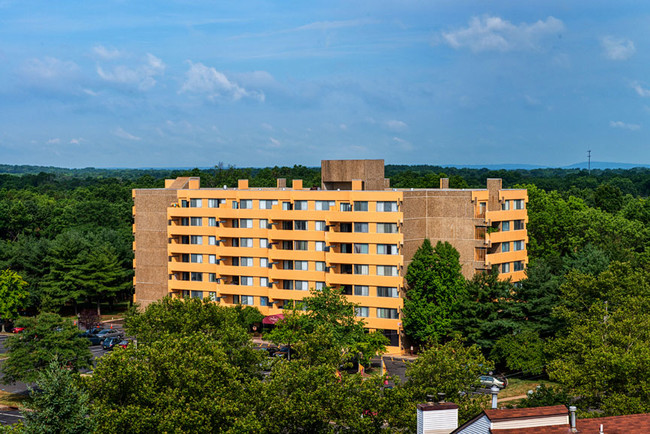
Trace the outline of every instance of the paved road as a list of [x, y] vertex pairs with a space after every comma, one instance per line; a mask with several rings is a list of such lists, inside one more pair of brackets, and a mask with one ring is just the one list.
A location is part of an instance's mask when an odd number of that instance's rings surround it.
[[21, 415], [20, 411], [16, 410], [8, 410], [4, 411], [0, 410], [0, 424], [8, 425], [17, 423], [24, 419], [24, 416]]

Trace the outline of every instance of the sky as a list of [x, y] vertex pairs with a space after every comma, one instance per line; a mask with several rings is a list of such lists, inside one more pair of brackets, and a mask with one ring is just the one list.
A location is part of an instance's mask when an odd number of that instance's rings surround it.
[[635, 1], [574, 0], [480, 1], [449, 0], [171, 1], [100, 0], [66, 1], [0, 0], [0, 164], [52, 165], [62, 167], [210, 167], [221, 163], [238, 167], [259, 167], [300, 164], [317, 167], [322, 159], [383, 158], [387, 164], [479, 165], [484, 164], [532, 164], [559, 167], [586, 160], [588, 150], [592, 150], [592, 161], [650, 164], [650, 3]]

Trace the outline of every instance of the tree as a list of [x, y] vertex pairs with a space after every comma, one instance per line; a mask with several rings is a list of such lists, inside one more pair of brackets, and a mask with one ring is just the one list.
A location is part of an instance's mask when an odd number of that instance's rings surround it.
[[444, 393], [446, 399], [459, 405], [459, 419], [466, 420], [480, 411], [480, 399], [472, 394], [473, 389], [480, 386], [479, 376], [486, 373], [492, 369], [492, 364], [486, 360], [477, 345], [466, 346], [462, 339], [456, 337], [445, 344], [434, 344], [421, 351], [418, 358], [407, 368], [406, 374], [408, 380], [403, 387], [408, 391], [412, 402], [423, 402], [430, 401], [432, 396], [437, 399], [437, 393]]
[[18, 315], [18, 311], [24, 304], [28, 294], [25, 288], [28, 284], [15, 272], [8, 269], [0, 272], [0, 318], [2, 322], [1, 331], [5, 333], [5, 321], [15, 319]]
[[349, 302], [339, 289], [326, 287], [321, 290], [311, 290], [310, 295], [297, 304], [292, 311], [286, 314], [284, 319], [277, 323], [275, 328], [267, 335], [268, 339], [279, 344], [297, 345], [297, 349], [301, 356], [310, 359], [312, 364], [331, 363], [337, 366], [343, 361], [351, 357], [359, 357], [362, 363], [368, 364], [370, 358], [386, 350], [387, 339], [377, 331], [368, 333], [364, 328], [365, 322], [355, 316], [356, 304]]
[[32, 401], [25, 406], [31, 411], [23, 412], [25, 419], [25, 433], [44, 433], [83, 434], [94, 431], [94, 420], [91, 414], [88, 391], [83, 386], [79, 375], [57, 361], [53, 359], [49, 364], [47, 368], [40, 372], [36, 381], [36, 388], [31, 391]]
[[425, 239], [422, 245], [415, 253], [407, 271], [406, 278], [408, 288], [404, 305], [404, 329], [407, 336], [419, 344], [432, 340], [437, 340], [449, 332], [456, 305], [465, 292], [465, 280], [461, 273], [460, 256], [456, 249], [447, 242], [438, 242], [434, 250], [429, 240]]
[[2, 365], [2, 371], [4, 375], [3, 382], [10, 383], [17, 381], [31, 382], [36, 380], [40, 372], [46, 369], [52, 360], [57, 360], [74, 371], [91, 366], [91, 356], [87, 340], [79, 336], [79, 331], [70, 321], [52, 313], [42, 313], [35, 317], [21, 318], [16, 325], [26, 328], [19, 334], [8, 338], [5, 345], [8, 349], [7, 358]]
[[104, 244], [92, 249], [88, 253], [89, 259], [82, 265], [82, 270], [85, 277], [84, 281], [79, 283], [85, 290], [85, 295], [90, 298], [95, 298], [97, 310], [97, 315], [101, 315], [100, 303], [103, 298], [115, 296], [118, 292], [122, 291], [132, 286], [132, 282], [129, 282], [127, 278], [128, 273], [121, 267], [114, 249]]

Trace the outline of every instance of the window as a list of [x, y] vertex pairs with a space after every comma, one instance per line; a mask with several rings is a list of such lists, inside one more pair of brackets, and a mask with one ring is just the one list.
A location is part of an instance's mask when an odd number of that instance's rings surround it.
[[188, 290], [184, 290], [180, 293], [182, 293], [182, 297], [185, 298], [191, 297], [190, 296], [190, 291]]
[[269, 304], [269, 298], [265, 296], [261, 296], [260, 299], [260, 306], [268, 306]]
[[501, 223], [501, 229], [503, 232], [511, 230], [510, 229], [510, 223], [509, 221], [505, 221]]
[[260, 258], [260, 267], [268, 268], [268, 258]]
[[193, 281], [203, 281], [203, 273], [199, 272], [192, 272], [190, 273], [191, 275], [190, 280]]
[[231, 266], [239, 266], [240, 263], [239, 260], [241, 258], [237, 257], [232, 257], [230, 258]]
[[268, 287], [269, 286], [269, 282], [267, 277], [260, 277], [260, 286], [264, 287]]
[[297, 290], [301, 290], [306, 291], [309, 289], [308, 286], [308, 282], [306, 281], [295, 280], [295, 289]]
[[308, 221], [298, 220], [294, 222], [294, 226], [295, 230], [308, 230]]
[[202, 206], [202, 199], [190, 199], [190, 207], [197, 208], [201, 208]]
[[251, 257], [241, 257], [240, 260], [240, 265], [246, 267], [253, 267], [253, 258]]
[[240, 304], [245, 305], [254, 305], [254, 298], [253, 296], [241, 295], [240, 298]]
[[339, 226], [339, 232], [350, 233], [352, 232], [352, 227], [353, 229], [352, 223], [340, 223]]
[[368, 317], [369, 315], [369, 308], [367, 307], [356, 307], [355, 310], [355, 315], [358, 317]]
[[208, 255], [209, 257], [209, 263], [212, 264], [217, 264], [218, 262], [216, 256], [211, 254], [212, 255]]
[[240, 281], [240, 285], [245, 286], [253, 286], [253, 277], [249, 276], [241, 276]]
[[291, 280], [284, 280], [283, 283], [283, 289], [288, 290], [292, 290], [293, 288], [293, 283], [295, 283]]
[[339, 249], [340, 253], [347, 253], [345, 254], [353, 253], [353, 244], [349, 243], [342, 243], [340, 244], [339, 245]]
[[276, 200], [260, 200], [259, 203], [259, 208], [262, 209], [272, 209], [273, 206], [278, 204], [278, 201]]
[[523, 261], [516, 261], [513, 263], [514, 267], [514, 271], [523, 271], [524, 269], [524, 265]]
[[213, 208], [219, 208], [220, 205], [224, 203], [225, 203], [225, 199], [208, 199], [208, 207]]
[[290, 202], [283, 202], [282, 205], [282, 210], [292, 210], [293, 208], [292, 203]]
[[509, 210], [510, 208], [510, 202], [509, 200], [505, 200], [501, 205], [501, 210]]
[[315, 209], [318, 210], [325, 211], [329, 211], [330, 207], [336, 206], [335, 205], [335, 201], [316, 201], [315, 204]]
[[189, 281], [190, 279], [190, 273], [188, 272], [181, 272], [180, 275], [179, 280], [185, 281]]
[[268, 248], [268, 239], [265, 239], [263, 238], [259, 240], [260, 248]]
[[355, 201], [354, 204], [354, 211], [362, 211], [360, 212], [368, 211], [368, 202], [366, 201]]
[[239, 203], [236, 201], [232, 201], [232, 209], [238, 209], [239, 207]]
[[233, 295], [233, 304], [240, 304], [240, 296], [238, 295]]
[[363, 265], [355, 264], [354, 267], [354, 274], [364, 275], [368, 275], [369, 273], [369, 266], [367, 265]]
[[306, 271], [308, 270], [308, 261], [300, 261], [296, 260], [294, 264], [295, 267], [294, 268], [295, 270]]
[[364, 244], [356, 243], [354, 245], [354, 253], [361, 254], [368, 254], [368, 244]]
[[510, 263], [505, 263], [501, 264], [501, 273], [509, 273], [510, 271]]
[[216, 273], [209, 273], [209, 282], [214, 283], [218, 282], [217, 281]]
[[240, 219], [240, 227], [243, 228], [253, 228], [253, 220], [251, 219]]
[[308, 208], [308, 201], [302, 200], [297, 200], [295, 201], [294, 202], [294, 210], [307, 210]]
[[285, 270], [293, 270], [294, 264], [295, 263], [291, 260], [286, 260], [282, 261], [282, 268]]
[[377, 287], [377, 296], [380, 297], [384, 297], [397, 298], [399, 297], [398, 290], [396, 287]]
[[217, 241], [215, 236], [208, 236], [208, 244], [211, 245], [217, 245]]
[[341, 293], [345, 295], [352, 295], [352, 291], [353, 291], [352, 285], [342, 285], [340, 286], [341, 290]]
[[216, 301], [217, 297], [217, 293], [215, 292], [210, 292], [208, 293], [209, 299], [209, 300], [214, 301]]
[[282, 242], [282, 249], [285, 250], [293, 250], [293, 242], [291, 241], [285, 240], [283, 241]]
[[293, 222], [291, 221], [282, 221], [282, 227], [281, 225], [282, 230], [293, 230]]
[[201, 291], [191, 291], [191, 297], [194, 298], [203, 299], [203, 292]]
[[208, 220], [208, 226], [213, 227], [217, 227], [218, 225], [217, 221], [215, 217], [209, 217]]
[[233, 228], [239, 228], [239, 220], [237, 219], [233, 219], [230, 221], [232, 229]]
[[253, 239], [251, 238], [241, 238], [240, 241], [240, 247], [253, 247]]
[[352, 274], [353, 270], [353, 265], [351, 264], [339, 264], [339, 270], [340, 274]]
[[202, 245], [203, 237], [201, 236], [194, 235], [190, 236], [190, 244]]
[[185, 208], [188, 207], [189, 207], [189, 202], [186, 200], [181, 200], [181, 207]]
[[240, 246], [240, 242], [239, 238], [232, 238], [231, 241], [231, 247], [238, 247]]
[[245, 200], [240, 200], [240, 209], [252, 209], [253, 207], [252, 205], [253, 201], [249, 199]]
[[344, 212], [348, 212], [352, 211], [352, 204], [348, 203], [340, 203], [340, 211]]
[[379, 212], [397, 212], [397, 202], [393, 201], [378, 201], [376, 204], [376, 211]]
[[202, 226], [202, 218], [200, 217], [191, 217], [190, 220], [190, 225], [193, 226]]
[[203, 263], [203, 255], [201, 254], [191, 254], [190, 257], [190, 262], [195, 263]]
[[185, 217], [181, 217], [179, 223], [181, 226], [188, 226], [189, 224], [189, 218]]
[[306, 241], [295, 241], [295, 250], [308, 250], [308, 242]]
[[515, 220], [514, 223], [514, 230], [521, 230], [525, 229], [525, 227], [524, 220]]
[[325, 271], [326, 264], [325, 263], [325, 262], [320, 261], [316, 261], [315, 264], [315, 270], [318, 271]]
[[368, 286], [356, 285], [354, 287], [354, 295], [357, 296], [368, 296], [369, 294], [369, 288]]
[[525, 203], [523, 199], [518, 199], [513, 201], [515, 211], [516, 210], [520, 210], [525, 209]]
[[501, 245], [501, 251], [502, 253], [509, 252], [510, 250], [510, 242], [503, 242]]
[[260, 219], [259, 222], [259, 228], [262, 229], [267, 229], [268, 227], [268, 219]]
[[365, 233], [369, 232], [368, 231], [368, 223], [354, 223], [354, 232]]
[[325, 221], [316, 221], [315, 224], [315, 230], [318, 231], [325, 231], [327, 230]]
[[398, 276], [397, 270], [397, 266], [384, 266], [378, 265], [377, 268], [377, 275], [382, 276]]
[[390, 255], [397, 255], [398, 253], [397, 245], [391, 244], [378, 244], [377, 247], [377, 254]]
[[181, 262], [188, 262], [190, 261], [189, 256], [189, 254], [182, 254], [181, 257]]
[[377, 233], [397, 233], [397, 224], [395, 223], [377, 223]]
[[397, 309], [391, 308], [377, 308], [377, 318], [397, 319], [399, 318]]
[[525, 244], [523, 240], [518, 240], [520, 241], [514, 241], [514, 250], [517, 251], [524, 250], [525, 248]]
[[325, 282], [320, 282], [316, 281], [315, 284], [314, 288], [317, 290], [322, 290], [325, 286]]
[[318, 251], [324, 251], [326, 246], [325, 247], [325, 242], [320, 241], [316, 241], [315, 244], [315, 250]]

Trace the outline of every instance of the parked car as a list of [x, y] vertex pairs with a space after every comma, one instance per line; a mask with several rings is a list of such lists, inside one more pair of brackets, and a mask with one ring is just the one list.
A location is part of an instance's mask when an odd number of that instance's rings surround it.
[[120, 337], [108, 337], [106, 338], [105, 338], [102, 344], [102, 348], [105, 350], [111, 350], [116, 346], [120, 345], [123, 341], [126, 342]]
[[484, 376], [480, 376], [479, 380], [480, 380], [481, 385], [485, 387], [490, 388], [495, 385], [500, 388], [502, 389], [506, 387], [506, 382], [499, 379], [495, 377], [486, 375]]
[[130, 343], [130, 341], [128, 340], [124, 340], [124, 339], [119, 342], [118, 342], [117, 346], [122, 347], [120, 348], [126, 349]]
[[92, 330], [87, 330], [84, 332], [79, 334], [79, 336], [88, 339], [90, 345], [100, 345], [101, 343], [101, 338], [100, 338], [93, 333]]
[[16, 333], [16, 334], [21, 332], [25, 330], [25, 327], [15, 327], [12, 329], [12, 333]]
[[116, 329], [104, 329], [95, 334], [100, 340], [101, 343], [105, 339], [111, 337], [122, 337], [123, 335], [121, 331]]

